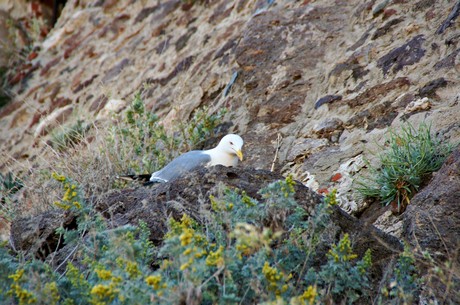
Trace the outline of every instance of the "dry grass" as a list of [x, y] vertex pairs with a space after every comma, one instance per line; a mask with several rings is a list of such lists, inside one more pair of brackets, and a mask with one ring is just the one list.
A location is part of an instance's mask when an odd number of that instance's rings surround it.
[[121, 182], [116, 179], [117, 175], [125, 173], [128, 169], [125, 161], [134, 158], [134, 149], [132, 143], [124, 143], [123, 140], [112, 136], [112, 131], [104, 126], [92, 125], [89, 131], [79, 136], [79, 140], [64, 149], [56, 149], [50, 144], [46, 144], [43, 154], [32, 164], [31, 162], [21, 163], [10, 157], [5, 157], [6, 168], [10, 168], [12, 171], [24, 173], [21, 178], [24, 186], [14, 197], [15, 206], [6, 211], [6, 207], [0, 207], [0, 214], [7, 213], [14, 217], [21, 215], [33, 215], [47, 210], [56, 208], [53, 203], [59, 199], [60, 189], [59, 184], [50, 176], [54, 172], [68, 177], [83, 188], [85, 196], [90, 202], [99, 195], [111, 189], [126, 185], [126, 182]]

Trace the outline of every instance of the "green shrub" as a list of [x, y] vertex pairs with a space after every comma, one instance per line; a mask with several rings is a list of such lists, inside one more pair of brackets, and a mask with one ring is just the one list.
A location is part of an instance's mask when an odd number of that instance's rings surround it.
[[414, 255], [408, 245], [406, 245], [403, 252], [399, 256], [394, 272], [393, 276], [384, 288], [383, 286], [379, 300], [379, 304], [412, 304], [416, 301], [414, 297], [418, 295], [419, 286], [421, 281], [418, 277], [417, 270], [415, 266], [415, 260]]
[[399, 133], [389, 130], [387, 142], [389, 148], [378, 156], [381, 164], [381, 168], [376, 168], [369, 165], [371, 175], [358, 181], [358, 191], [366, 197], [377, 198], [385, 205], [395, 202], [399, 209], [406, 206], [418, 190], [429, 177], [431, 173], [438, 170], [452, 150], [452, 146], [447, 144], [442, 143], [431, 135], [431, 127], [423, 123], [417, 131], [410, 125], [405, 125]]
[[348, 234], [344, 235], [337, 245], [333, 245], [327, 256], [328, 260], [326, 264], [321, 267], [319, 273], [312, 269], [307, 276], [308, 282], [319, 284], [325, 287], [325, 295], [331, 295], [334, 300], [339, 300], [343, 303], [352, 304], [357, 301], [360, 297], [367, 296], [369, 288], [369, 281], [367, 275], [367, 271], [371, 264], [371, 251], [367, 250], [362, 260], [355, 263], [351, 263], [358, 257], [352, 251], [351, 245]]
[[[1, 303], [31, 304], [47, 302], [55, 304], [175, 304], [192, 300], [197, 304], [273, 303], [280, 304], [322, 304], [343, 291], [349, 301], [365, 295], [367, 287], [367, 270], [370, 265], [370, 253], [360, 260], [352, 253], [350, 241], [347, 235], [329, 251], [327, 264], [320, 269], [317, 278], [312, 280], [309, 256], [315, 252], [321, 234], [327, 226], [330, 206], [326, 203], [319, 204], [313, 214], [309, 215], [294, 201], [294, 183], [291, 178], [273, 183], [260, 191], [264, 204], [249, 197], [242, 191], [226, 189], [219, 196], [211, 197], [211, 214], [203, 217], [198, 223], [186, 214], [179, 220], [170, 219], [168, 232], [161, 247], [156, 249], [149, 240], [149, 232], [145, 224], [141, 222], [136, 226], [129, 225], [109, 230], [103, 219], [83, 200], [82, 191], [70, 178], [53, 173], [53, 178], [61, 184], [63, 194], [61, 199], [55, 202], [56, 206], [68, 210], [77, 216], [77, 227], [73, 229], [59, 229], [58, 233], [62, 235], [66, 245], [72, 249], [74, 262], [68, 261], [64, 272], [60, 274], [46, 263], [29, 259], [20, 259], [0, 247], [0, 292]], [[272, 223], [275, 219], [279, 222], [269, 227], [263, 225]], [[339, 274], [335, 276], [333, 270], [340, 270]]]

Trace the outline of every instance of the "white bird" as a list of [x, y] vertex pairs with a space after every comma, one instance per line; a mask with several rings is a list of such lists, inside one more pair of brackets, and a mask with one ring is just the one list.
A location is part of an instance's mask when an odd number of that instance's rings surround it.
[[193, 150], [183, 154], [173, 160], [162, 169], [150, 175], [132, 175], [122, 176], [119, 178], [141, 180], [148, 180], [146, 184], [149, 184], [157, 182], [168, 182], [196, 169], [203, 167], [208, 167], [218, 165], [223, 165], [228, 167], [238, 165], [238, 160], [242, 161], [243, 159], [242, 147], [244, 143], [242, 138], [238, 135], [234, 134], [228, 134], [222, 138], [216, 147], [208, 150]]

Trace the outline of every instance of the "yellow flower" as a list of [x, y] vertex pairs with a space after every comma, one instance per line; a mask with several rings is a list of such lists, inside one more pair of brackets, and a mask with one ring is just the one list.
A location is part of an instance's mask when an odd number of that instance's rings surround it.
[[288, 285], [286, 284], [284, 284], [281, 289], [281, 293], [283, 293], [287, 291], [288, 287]]
[[112, 275], [111, 271], [106, 270], [96, 269], [95, 272], [96, 272], [98, 277], [103, 280], [109, 280], [112, 276]]
[[358, 269], [361, 274], [365, 274], [366, 273], [368, 268], [372, 265], [372, 256], [371, 249], [369, 249], [366, 251], [361, 263], [359, 264], [358, 265]]
[[203, 251], [195, 253], [195, 258], [200, 258], [207, 254], [207, 253], [204, 249]]
[[251, 198], [251, 197], [248, 196], [245, 191], [242, 191], [242, 198], [241, 198], [243, 203], [248, 207], [252, 207], [256, 205], [255, 204]]
[[66, 180], [65, 176], [61, 175], [59, 175], [55, 172], [53, 172], [52, 175], [52, 177], [56, 180], [60, 182], [64, 182]]
[[52, 282], [50, 283], [46, 283], [45, 286], [45, 290], [44, 290], [47, 296], [49, 304], [57, 304], [60, 299], [60, 295], [58, 290], [56, 282]]
[[333, 189], [332, 192], [327, 195], [326, 196], [325, 200], [328, 204], [328, 205], [332, 206], [337, 205], [337, 189]]
[[224, 247], [222, 246], [220, 246], [218, 250], [213, 252], [213, 251], [210, 252], [206, 259], [206, 265], [211, 266], [216, 266], [220, 267], [224, 265], [224, 259], [222, 255], [223, 253]]
[[275, 277], [276, 277], [277, 273], [277, 269], [270, 266], [268, 262], [265, 262], [263, 267], [262, 272], [265, 276], [265, 277], [269, 282], [273, 282], [277, 280]]
[[184, 229], [182, 234], [180, 236], [181, 245], [184, 246], [186, 246], [191, 243], [193, 236], [193, 230], [191, 229], [185, 228], [187, 229]]
[[126, 266], [126, 272], [133, 278], [139, 276], [141, 273], [138, 268], [138, 266], [136, 262], [127, 261]]
[[192, 223], [193, 225], [193, 221], [187, 214], [183, 214], [182, 218], [181, 219], [181, 224], [183, 228], [191, 227]]
[[210, 195], [209, 197], [211, 204], [212, 211], [213, 210], [217, 212], [221, 211], [221, 208], [219, 203], [213, 195]]
[[196, 245], [206, 246], [208, 244], [208, 240], [203, 235], [199, 234], [197, 234], [195, 233], [193, 237]]
[[113, 276], [112, 279], [111, 278], [113, 284], [117, 284], [121, 282], [122, 282], [122, 278], [121, 277]]
[[191, 258], [188, 260], [189, 261], [185, 263], [180, 266], [180, 270], [183, 271], [188, 268], [190, 267], [194, 260], [195, 259]]
[[295, 189], [294, 190], [295, 182], [291, 174], [289, 174], [286, 178], [285, 180], [289, 190], [292, 193], [294, 193]]
[[301, 304], [307, 304], [306, 301], [310, 305], [314, 304], [317, 294], [316, 286], [312, 286], [310, 285], [299, 298]]
[[333, 258], [335, 262], [344, 261], [344, 262], [352, 260], [358, 257], [357, 256], [357, 255], [352, 252], [351, 241], [350, 243], [349, 235], [346, 233], [339, 242], [339, 244], [338, 245], [334, 245], [329, 251], [328, 255]]
[[70, 209], [71, 206], [58, 201], [55, 201], [54, 204], [58, 207], [63, 209], [66, 210]]
[[268, 262], [265, 262], [263, 268], [262, 267], [262, 272], [269, 283], [268, 287], [270, 291], [274, 291], [276, 295], [280, 295], [288, 290], [288, 286], [286, 283], [290, 280], [292, 276], [286, 276], [280, 271], [275, 267], [271, 267]]
[[110, 297], [111, 296], [113, 292], [111, 287], [106, 285], [105, 285], [100, 284], [96, 285], [92, 288], [90, 293], [93, 295], [97, 296], [100, 298]]
[[19, 269], [13, 274], [8, 276], [8, 278], [14, 279], [13, 280], [14, 282], [18, 282], [22, 277], [24, 273], [24, 269]]
[[151, 286], [156, 290], [160, 288], [160, 284], [162, 279], [161, 275], [149, 275], [145, 280], [145, 281], [147, 284], [147, 285]]
[[19, 300], [19, 305], [26, 304], [32, 304], [37, 302], [36, 297], [30, 292], [25, 289], [22, 289], [20, 285], [16, 284], [11, 284], [9, 292], [8, 290], [9, 295], [14, 293]]
[[192, 251], [196, 250], [193, 248], [188, 248], [182, 253], [185, 257], [186, 256], [192, 253]]

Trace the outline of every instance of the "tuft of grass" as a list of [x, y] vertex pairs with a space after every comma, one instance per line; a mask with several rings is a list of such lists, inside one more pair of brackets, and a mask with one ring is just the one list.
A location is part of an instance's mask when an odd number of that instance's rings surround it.
[[83, 120], [78, 120], [75, 124], [70, 127], [65, 127], [61, 130], [52, 134], [52, 138], [51, 143], [53, 147], [59, 151], [63, 151], [70, 147], [74, 146], [85, 138], [85, 134], [88, 130], [88, 126], [84, 122]]
[[421, 124], [417, 130], [409, 124], [402, 127], [401, 131], [397, 132], [393, 130], [389, 130], [387, 140], [388, 148], [378, 156], [382, 167], [378, 168], [374, 167], [369, 164], [370, 172], [370, 176], [362, 178], [357, 181], [357, 190], [366, 197], [371, 198], [376, 198], [386, 205], [392, 203], [397, 204], [398, 210], [403, 210], [409, 203], [411, 199], [423, 184], [430, 176], [430, 174], [438, 170], [452, 150], [452, 146], [441, 142], [431, 135], [431, 126], [426, 124]]

